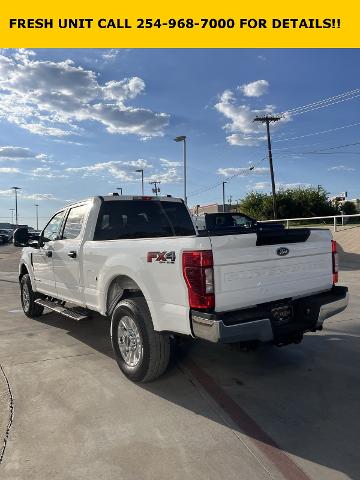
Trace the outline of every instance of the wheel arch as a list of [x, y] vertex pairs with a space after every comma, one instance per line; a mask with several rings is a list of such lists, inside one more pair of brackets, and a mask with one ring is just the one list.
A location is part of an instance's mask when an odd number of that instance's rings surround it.
[[29, 274], [29, 270], [26, 264], [24, 263], [22, 263], [19, 268], [19, 280], [20, 282], [22, 278], [25, 274]]
[[116, 275], [111, 281], [107, 289], [106, 298], [106, 311], [107, 315], [111, 316], [118, 302], [123, 299], [128, 298], [132, 296], [142, 296], [146, 300], [145, 296], [141, 288], [136, 281], [127, 275]]

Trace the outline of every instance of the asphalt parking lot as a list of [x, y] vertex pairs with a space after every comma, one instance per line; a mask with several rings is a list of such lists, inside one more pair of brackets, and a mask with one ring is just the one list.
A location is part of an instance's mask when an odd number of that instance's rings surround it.
[[359, 433], [360, 427], [360, 263], [354, 252], [345, 264], [339, 280], [350, 288], [351, 300], [347, 310], [327, 321], [324, 331], [307, 335], [302, 343], [282, 348], [268, 347], [247, 353], [225, 346], [188, 342], [179, 349], [180, 361], [172, 366], [164, 377], [149, 385], [134, 385], [124, 378], [113, 359], [109, 338], [109, 323], [99, 317], [78, 323], [50, 312], [32, 321], [21, 312], [16, 269], [20, 252], [10, 245], [0, 246], [0, 442], [0, 449], [4, 444], [0, 475], [2, 480], [85, 479], [120, 479], [125, 480], [162, 479], [248, 479], [325, 480], [360, 479]]

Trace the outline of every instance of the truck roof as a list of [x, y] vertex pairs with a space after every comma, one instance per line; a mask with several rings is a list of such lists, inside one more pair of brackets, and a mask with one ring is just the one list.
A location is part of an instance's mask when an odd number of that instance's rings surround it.
[[120, 195], [117, 193], [111, 193], [104, 195], [99, 195], [86, 198], [71, 202], [58, 209], [57, 212], [61, 211], [64, 209], [83, 203], [95, 200], [95, 199], [99, 199], [103, 201], [130, 201], [135, 200], [158, 201], [183, 202], [182, 198], [178, 197], [173, 197], [169, 195], [163, 196], [157, 196], [135, 195]]

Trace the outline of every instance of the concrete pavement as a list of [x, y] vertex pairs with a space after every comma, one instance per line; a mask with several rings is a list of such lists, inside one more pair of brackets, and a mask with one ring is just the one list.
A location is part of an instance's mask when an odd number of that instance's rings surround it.
[[179, 353], [181, 359], [165, 376], [152, 384], [144, 386], [134, 385], [124, 378], [113, 359], [108, 335], [109, 323], [98, 317], [80, 324], [48, 312], [34, 321], [21, 313], [16, 273], [19, 251], [11, 246], [0, 246], [0, 360], [4, 373], [0, 373], [0, 447], [9, 422], [11, 401], [7, 387], [8, 379], [14, 404], [14, 416], [0, 470], [1, 480], [77, 479], [219, 479], [293, 479], [334, 480], [360, 478], [360, 458], [357, 449], [360, 420], [359, 406], [360, 394], [359, 370], [360, 358], [360, 269], [352, 264], [341, 274], [341, 281], [351, 288], [351, 305], [345, 312], [327, 321], [325, 331], [307, 335], [303, 343], [282, 348], [268, 347], [249, 353], [238, 352], [230, 347], [188, 342]]

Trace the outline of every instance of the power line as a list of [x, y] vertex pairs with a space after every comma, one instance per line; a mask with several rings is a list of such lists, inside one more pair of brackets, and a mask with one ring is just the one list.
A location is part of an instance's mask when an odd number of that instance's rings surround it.
[[[249, 167], [239, 167], [240, 169], [243, 168], [243, 171], [238, 172], [228, 177], [225, 178], [227, 178], [227, 182], [229, 182], [234, 178], [239, 177], [237, 176], [245, 177], [251, 173], [261, 162], [268, 158], [269, 157], [265, 156], [257, 162]], [[196, 196], [200, 194], [214, 189], [221, 185], [224, 182], [220, 181], [210, 186], [205, 187], [201, 189], [191, 193], [188, 197]]]
[[311, 104], [306, 104], [302, 106], [296, 107], [289, 110], [292, 111], [302, 109], [309, 107], [312, 107], [317, 104], [331, 101], [339, 99], [339, 98], [355, 94], [357, 94], [360, 90], [359, 88], [345, 92], [342, 93], [335, 96], [324, 98], [326, 99], [319, 100], [315, 102], [309, 103]]
[[322, 134], [329, 133], [343, 129], [352, 127], [356, 126], [360, 126], [360, 122], [356, 122], [358, 123], [354, 123], [337, 127], [335, 127], [331, 129], [320, 131], [302, 135], [295, 137], [291, 137], [283, 139], [277, 139], [273, 140], [273, 143], [277, 142], [281, 142], [295, 140], [312, 136], [314, 136]]
[[304, 110], [299, 112], [291, 113], [289, 114], [292, 116], [299, 115], [324, 108], [340, 103], [360, 97], [360, 92], [359, 94], [349, 98], [345, 98], [345, 99], [319, 106], [315, 108]]
[[343, 148], [350, 147], [348, 146], [360, 145], [360, 142], [356, 142], [348, 144], [334, 146], [326, 148], [310, 151], [304, 152], [300, 152], [298, 153], [306, 154], [310, 154], [324, 152], [329, 150], [333, 150]]
[[329, 106], [356, 98], [360, 96], [360, 89], [355, 89], [335, 96], [324, 99], [308, 104], [284, 111], [279, 114], [279, 116], [283, 116], [287, 114], [291, 116], [298, 115], [312, 111]]

